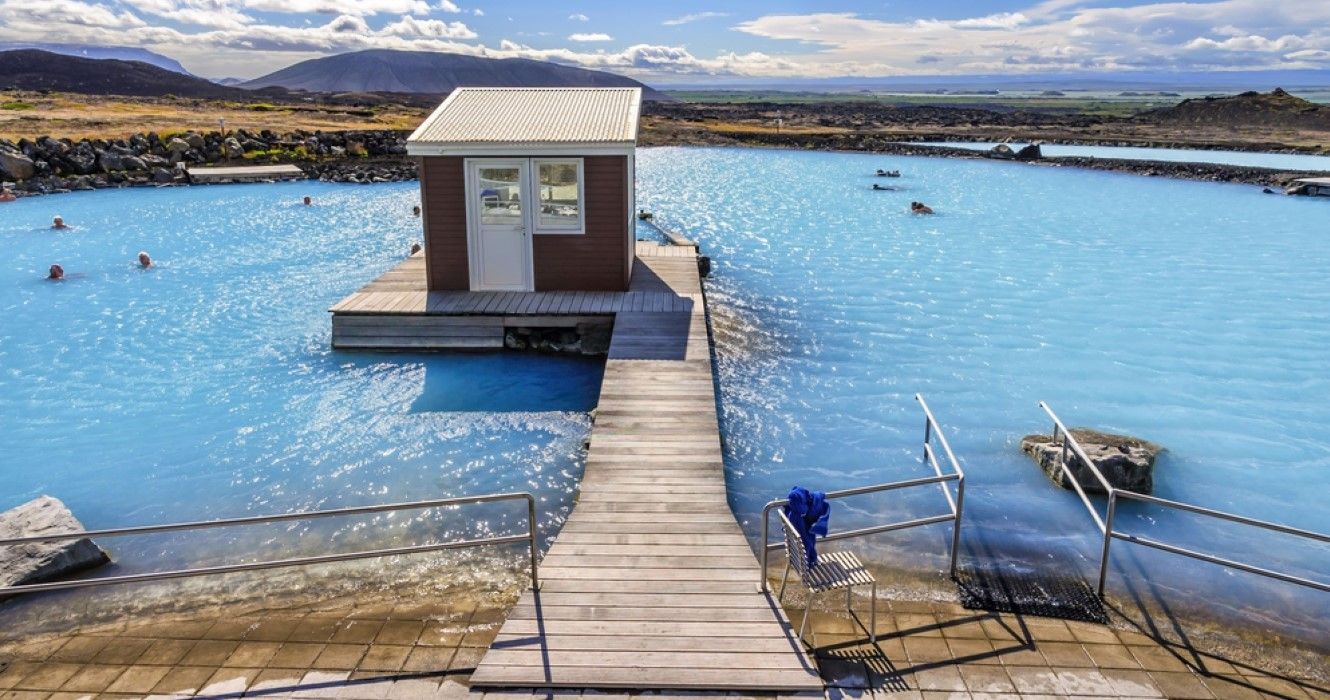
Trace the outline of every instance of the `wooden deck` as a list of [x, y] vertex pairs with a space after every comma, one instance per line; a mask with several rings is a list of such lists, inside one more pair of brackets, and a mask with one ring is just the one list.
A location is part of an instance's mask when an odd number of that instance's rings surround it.
[[758, 590], [759, 566], [727, 503], [704, 306], [694, 250], [647, 245], [639, 247], [641, 270], [633, 276], [633, 291], [620, 297], [589, 453], [576, 507], [541, 564], [542, 590], [524, 593], [470, 680], [474, 687], [608, 688], [820, 692], [824, 686], [778, 604]]
[[520, 326], [557, 327], [598, 320], [605, 322], [623, 312], [664, 312], [691, 313], [697, 300], [691, 295], [678, 293], [660, 276], [668, 264], [696, 269], [696, 250], [639, 242], [631, 287], [628, 292], [426, 292], [424, 257], [418, 253], [333, 306], [333, 347], [345, 349], [403, 349], [502, 348], [505, 328]]
[[276, 180], [304, 179], [308, 176], [297, 166], [288, 164], [282, 165], [258, 165], [207, 167], [188, 167], [188, 174], [192, 181], [201, 183]]

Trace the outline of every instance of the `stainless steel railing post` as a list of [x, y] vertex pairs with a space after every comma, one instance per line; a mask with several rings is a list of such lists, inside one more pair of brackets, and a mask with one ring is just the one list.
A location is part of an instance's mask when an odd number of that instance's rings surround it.
[[1097, 594], [1102, 598], [1104, 594], [1108, 565], [1109, 567], [1110, 547], [1114, 534], [1113, 527], [1117, 501], [1115, 488], [1108, 493], [1108, 506], [1102, 545], [1100, 565], [1097, 586]]
[[535, 497], [527, 492], [526, 497], [528, 508], [529, 541], [530, 557], [530, 573], [532, 592], [539, 591], [538, 562], [538, 530]]

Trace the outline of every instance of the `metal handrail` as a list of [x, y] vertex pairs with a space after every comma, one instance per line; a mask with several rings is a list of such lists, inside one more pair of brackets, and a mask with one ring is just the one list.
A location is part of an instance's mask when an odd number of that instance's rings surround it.
[[[1118, 497], [1152, 504], [1311, 540], [1330, 543], [1330, 535], [1162, 498], [1112, 486], [1085, 453], [1075, 438], [1046, 403], [1041, 401], [1039, 405], [1053, 421], [1053, 438], [1055, 445], [1060, 433], [1063, 438], [1063, 448], [1059, 457], [1059, 465], [1093, 516], [1103, 536], [1097, 586], [1098, 595], [1102, 597], [1105, 589], [1111, 542], [1116, 539], [1286, 582], [1330, 593], [1330, 584], [1166, 543], [1150, 538], [1118, 531], [1114, 527]], [[1103, 486], [1108, 498], [1106, 516], [1101, 519], [1068, 467], [1066, 460], [1068, 443], [1080, 459]]]
[[[923, 450], [923, 462], [934, 469], [935, 476], [923, 477], [826, 492], [824, 497], [829, 500], [937, 484], [946, 498], [950, 513], [872, 526], [829, 534], [819, 539], [823, 541], [834, 541], [952, 521], [953, 527], [949, 572], [953, 579], [956, 575], [960, 527], [963, 514], [965, 476], [950, 446], [921, 394], [916, 394], [915, 398], [919, 403], [925, 415]], [[762, 513], [761, 542], [761, 571], [760, 590], [768, 593], [769, 552], [786, 549], [784, 542], [770, 543], [770, 515], [773, 509], [788, 504], [788, 499], [776, 499], [765, 504]], [[931, 442], [933, 436], [937, 437], [952, 471], [948, 474], [942, 471]], [[948, 482], [957, 482], [957, 492], [954, 500], [947, 486]]]
[[399, 547], [239, 564], [223, 565], [70, 581], [0, 587], [0, 596], [21, 593], [83, 588], [261, 570], [482, 546], [529, 542], [532, 590], [539, 589], [538, 564], [538, 528], [534, 495], [524, 492], [503, 493], [303, 512], [157, 525], [126, 527], [98, 530], [37, 535], [16, 538], [0, 539], [0, 546], [90, 538], [99, 538], [302, 520], [416, 509], [432, 508], [514, 500], [526, 500], [527, 534], [460, 540]]

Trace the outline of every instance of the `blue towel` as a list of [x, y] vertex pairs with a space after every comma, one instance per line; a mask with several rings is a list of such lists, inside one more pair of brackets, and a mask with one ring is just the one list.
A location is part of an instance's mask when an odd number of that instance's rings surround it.
[[784, 512], [799, 534], [804, 543], [806, 558], [809, 568], [815, 567], [817, 563], [815, 540], [817, 536], [827, 536], [828, 530], [830, 504], [826, 501], [824, 492], [812, 492], [800, 486], [794, 486], [787, 496], [788, 503], [784, 507]]

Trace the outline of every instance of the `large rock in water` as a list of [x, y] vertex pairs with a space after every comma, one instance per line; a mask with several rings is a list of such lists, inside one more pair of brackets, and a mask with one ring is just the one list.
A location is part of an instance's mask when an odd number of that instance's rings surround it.
[[[82, 539], [0, 546], [0, 587], [44, 582], [101, 565], [111, 561], [107, 553], [89, 539]], [[86, 530], [68, 508], [59, 500], [49, 496], [43, 496], [0, 514], [0, 539], [6, 539]]]
[[34, 161], [21, 153], [12, 150], [0, 148], [0, 179], [24, 180], [32, 178], [36, 171]]
[[[1163, 448], [1151, 442], [1128, 436], [1100, 432], [1084, 428], [1071, 428], [1070, 432], [1105, 478], [1114, 488], [1150, 494], [1153, 487], [1153, 469], [1156, 458]], [[1021, 449], [1035, 460], [1054, 483], [1068, 489], [1074, 488], [1058, 465], [1062, 448], [1061, 443], [1054, 443], [1050, 435], [1028, 435], [1021, 439]], [[1093, 474], [1072, 450], [1068, 447], [1068, 466], [1086, 493], [1104, 493], [1104, 489]]]

